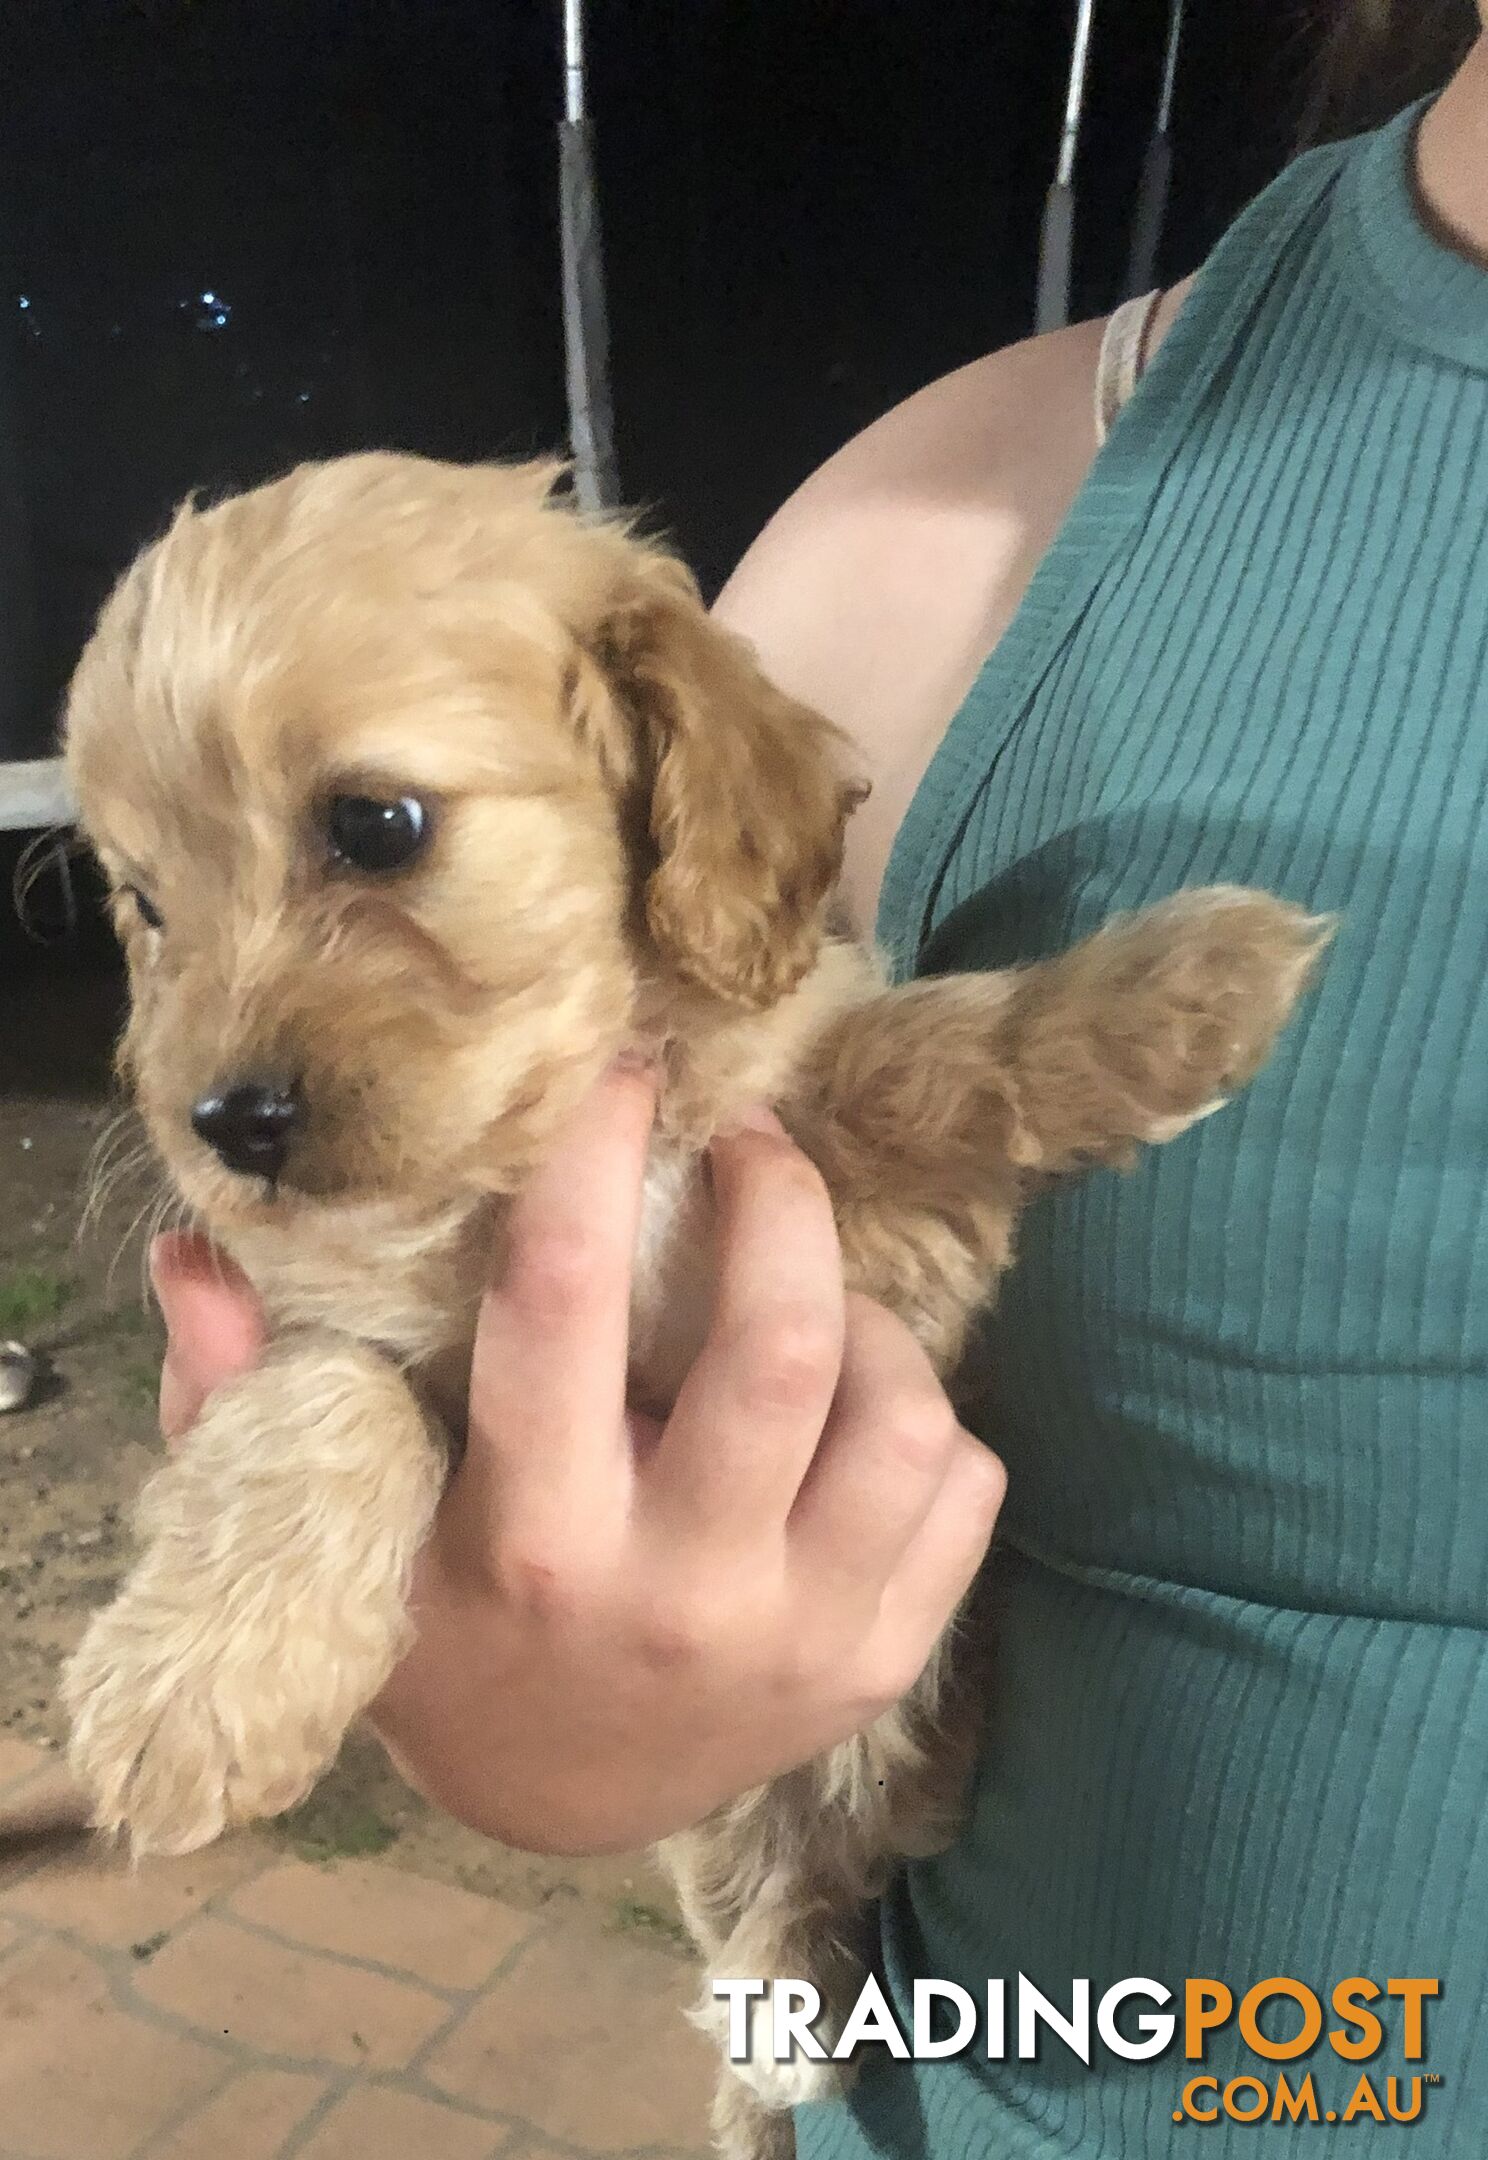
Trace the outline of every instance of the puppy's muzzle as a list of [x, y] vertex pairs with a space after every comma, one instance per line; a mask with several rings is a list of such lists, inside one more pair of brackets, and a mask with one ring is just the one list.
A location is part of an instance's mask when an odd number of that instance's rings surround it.
[[191, 1123], [198, 1136], [210, 1145], [227, 1168], [238, 1174], [277, 1180], [285, 1166], [292, 1144], [305, 1123], [304, 1100], [296, 1084], [274, 1079], [242, 1081], [225, 1090], [202, 1097], [191, 1109]]

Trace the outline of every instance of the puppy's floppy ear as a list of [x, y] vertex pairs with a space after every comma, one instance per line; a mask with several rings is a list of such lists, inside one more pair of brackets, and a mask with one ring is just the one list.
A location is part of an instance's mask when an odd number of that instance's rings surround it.
[[845, 820], [868, 790], [849, 776], [846, 739], [828, 721], [775, 688], [760, 670], [745, 642], [709, 618], [691, 575], [674, 559], [637, 547], [630, 556], [624, 583], [591, 648], [626, 737], [625, 776], [640, 847], [641, 907], [646, 929], [661, 955], [683, 976], [743, 1008], [765, 1009], [793, 988], [809, 969], [821, 942], [823, 903], [840, 871]]

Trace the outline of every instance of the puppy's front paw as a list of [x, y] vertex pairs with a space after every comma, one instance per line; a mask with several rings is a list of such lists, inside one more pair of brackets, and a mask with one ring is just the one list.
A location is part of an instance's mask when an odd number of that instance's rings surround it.
[[231, 1825], [280, 1812], [302, 1797], [335, 1757], [347, 1728], [377, 1695], [409, 1637], [405, 1605], [410, 1569], [442, 1489], [444, 1458], [409, 1390], [395, 1370], [360, 1345], [308, 1334], [273, 1347], [261, 1365], [215, 1393], [180, 1455], [159, 1472], [140, 1499], [143, 1556], [114, 1604], [95, 1617], [64, 1675], [62, 1695], [73, 1721], [71, 1762], [103, 1830], [128, 1833], [134, 1852], [181, 1853], [207, 1843]]
[[65, 1674], [63, 1694], [73, 1720], [69, 1765], [91, 1801], [93, 1824], [113, 1836], [126, 1831], [134, 1855], [187, 1853], [208, 1843], [235, 1824], [279, 1813], [303, 1797], [337, 1753], [341, 1735], [293, 1713], [276, 1659], [255, 1658], [250, 1641], [224, 1642], [221, 1629], [206, 1616], [191, 1630], [163, 1627], [149, 1599], [129, 1588], [116, 1604], [96, 1617]]
[[[727, 1998], [714, 1996], [710, 1990], [692, 2012], [692, 2021], [715, 2042], [731, 2076], [745, 2086], [768, 2111], [788, 2110], [798, 2105], [839, 2096], [851, 2084], [853, 2065], [808, 2058], [797, 2045], [787, 2060], [775, 2060], [773, 2011], [769, 1996], [750, 1998], [746, 2010], [748, 2043], [746, 2059], [736, 2060], [729, 2056], [730, 2006]], [[824, 2049], [831, 2049], [845, 2021], [826, 2005], [812, 2027]]]
[[728, 2073], [721, 2078], [716, 2088], [711, 2113], [714, 2147], [721, 2160], [795, 2160], [796, 2144], [791, 2115], [766, 2106], [756, 2095]]
[[730, 2065], [734, 2073], [770, 2111], [788, 2111], [799, 2105], [841, 2097], [853, 2080], [851, 2066], [828, 2061], [816, 2062], [802, 2059], [790, 2062], [753, 2062]]

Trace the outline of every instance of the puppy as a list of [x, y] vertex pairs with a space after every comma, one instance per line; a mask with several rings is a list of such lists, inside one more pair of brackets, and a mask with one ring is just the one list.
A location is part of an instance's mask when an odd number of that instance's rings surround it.
[[[258, 1369], [223, 1388], [140, 1502], [141, 1555], [116, 1603], [96, 1616], [65, 1677], [74, 1762], [102, 1826], [144, 1851], [186, 1851], [303, 1796], [407, 1645], [409, 1574], [446, 1476], [468, 1358], [476, 1301], [503, 1206], [616, 1055], [640, 1052], [663, 1073], [631, 1336], [636, 1397], [666, 1405], [699, 1348], [708, 1313], [709, 1215], [700, 1151], [754, 1099], [773, 1103], [831, 1191], [849, 1284], [900, 1313], [944, 1374], [1011, 1257], [1017, 1212], [1041, 1182], [1176, 1136], [1255, 1072], [1308, 977], [1326, 927], [1271, 897], [1227, 888], [1185, 892], [1029, 969], [886, 986], [877, 961], [826, 927], [845, 820], [859, 797], [837, 732], [768, 683], [741, 642], [710, 621], [687, 572], [657, 547], [553, 501], [556, 465], [461, 468], [376, 454], [313, 466], [205, 511], [188, 504], [110, 596], [71, 686], [66, 745], [84, 825], [110, 877], [133, 990], [121, 1064], [170, 1179], [263, 1296], [274, 1338]], [[826, 1758], [743, 1798], [666, 1850], [711, 1976], [808, 1976], [839, 2020], [860, 1985], [863, 1913], [897, 1862], [950, 1836], [976, 1703], [958, 1709], [942, 1650], [896, 1711]], [[719, 2138], [739, 2156], [788, 2142], [787, 2105], [832, 2089], [831, 2065], [758, 2061], [722, 2078]]]

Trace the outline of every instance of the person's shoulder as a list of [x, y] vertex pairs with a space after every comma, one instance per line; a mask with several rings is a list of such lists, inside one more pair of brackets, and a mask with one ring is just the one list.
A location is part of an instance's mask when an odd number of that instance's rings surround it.
[[[860, 927], [868, 928], [893, 835], [943, 733], [1012, 615], [1097, 453], [1094, 392], [1105, 320], [1092, 320], [1002, 349], [931, 383], [857, 435], [810, 477], [771, 519], [718, 598], [717, 616], [750, 640], [767, 672], [790, 694], [828, 715], [850, 734], [874, 791], [850, 828], [845, 889]], [[1188, 288], [1165, 295], [1148, 334], [1154, 351]]]
[[[930, 642], [959, 617], [996, 621], [995, 582], [1031, 548], [1042, 553], [1097, 452], [1094, 385], [1106, 320], [1102, 317], [998, 350], [932, 382], [863, 430], [812, 474], [771, 518], [720, 594], [716, 612], [792, 675], [820, 674], [820, 689], [835, 694], [849, 653], [839, 641], [845, 623], [872, 636], [875, 625], [906, 615], [922, 629], [914, 642]], [[1156, 350], [1193, 282], [1190, 278], [1163, 295], [1148, 330], [1146, 360]]]
[[852, 823], [846, 881], [848, 898], [865, 929], [894, 832], [935, 746], [1011, 613], [1095, 455], [1093, 388], [1103, 325], [1094, 321], [1049, 334], [981, 358], [930, 384], [860, 433], [809, 478], [774, 516], [739, 565], [717, 602], [718, 618], [750, 639], [765, 669], [787, 692], [839, 722], [853, 740], [874, 793]]
[[845, 622], [870, 632], [886, 606], [908, 612], [930, 637], [961, 607], [974, 607], [985, 594], [988, 571], [1006, 550], [1013, 526], [1037, 519], [1041, 497], [1056, 498], [1094, 456], [1093, 382], [1102, 324], [1085, 323], [987, 355], [926, 386], [857, 435], [804, 482], [764, 528], [721, 594], [717, 612], [791, 672], [825, 670], [824, 690], [835, 691], [843, 653], [837, 637]]

